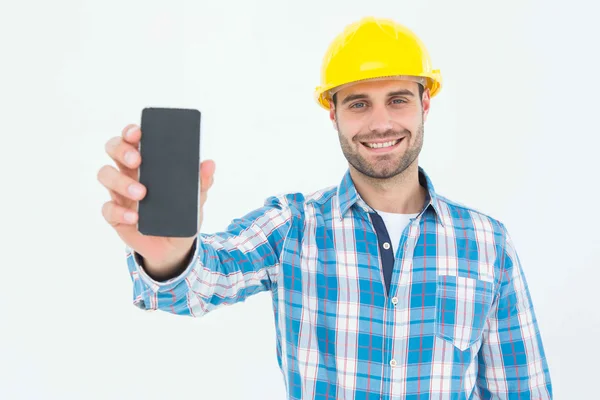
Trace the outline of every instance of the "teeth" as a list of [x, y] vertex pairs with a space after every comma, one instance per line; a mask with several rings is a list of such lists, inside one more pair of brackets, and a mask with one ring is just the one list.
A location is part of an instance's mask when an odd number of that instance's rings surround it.
[[392, 146], [396, 144], [401, 140], [399, 138], [398, 140], [382, 143], [365, 143], [368, 147], [375, 148], [383, 148]]

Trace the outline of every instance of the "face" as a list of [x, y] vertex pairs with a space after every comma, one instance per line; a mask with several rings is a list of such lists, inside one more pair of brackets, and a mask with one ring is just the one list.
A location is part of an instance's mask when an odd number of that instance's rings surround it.
[[351, 166], [366, 176], [377, 179], [389, 179], [401, 173], [417, 159], [423, 144], [423, 126], [429, 110], [430, 99], [428, 89], [423, 94], [423, 98], [419, 98], [419, 84], [409, 81], [389, 80], [366, 81], [344, 88], [337, 92], [336, 107], [331, 101], [330, 117], [338, 132], [340, 142], [343, 153]]

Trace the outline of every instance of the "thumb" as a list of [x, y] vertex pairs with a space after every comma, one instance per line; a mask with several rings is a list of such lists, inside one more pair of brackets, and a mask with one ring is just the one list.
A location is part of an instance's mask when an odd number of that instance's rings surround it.
[[206, 160], [201, 163], [200, 170], [200, 185], [202, 194], [212, 187], [214, 180], [214, 173], [216, 169], [216, 163], [212, 160]]
[[200, 229], [203, 221], [203, 213], [204, 203], [206, 202], [208, 190], [212, 187], [214, 180], [214, 174], [216, 166], [213, 160], [206, 160], [201, 163], [200, 170], [200, 201], [198, 213], [199, 222], [198, 225], [198, 229]]

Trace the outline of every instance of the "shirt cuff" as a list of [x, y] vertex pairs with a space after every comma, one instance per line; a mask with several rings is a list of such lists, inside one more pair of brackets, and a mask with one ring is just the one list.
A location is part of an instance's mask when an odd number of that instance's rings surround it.
[[133, 262], [138, 275], [146, 287], [147, 286], [153, 293], [164, 292], [171, 290], [187, 277], [193, 268], [198, 259], [200, 247], [199, 244], [198, 237], [196, 237], [192, 246], [193, 250], [193, 254], [185, 269], [178, 275], [166, 281], [158, 281], [149, 276], [141, 264], [141, 257], [139, 254], [132, 250], [131, 251]]

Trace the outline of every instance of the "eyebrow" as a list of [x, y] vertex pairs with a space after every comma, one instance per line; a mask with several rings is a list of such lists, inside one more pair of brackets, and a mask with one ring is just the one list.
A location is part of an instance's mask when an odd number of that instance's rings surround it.
[[[360, 93], [358, 94], [352, 94], [345, 97], [341, 104], [342, 105], [343, 105], [354, 100], [361, 99], [366, 99], [370, 96], [364, 93]], [[411, 91], [407, 89], [403, 89], [403, 90], [394, 91], [387, 94], [388, 97], [397, 96], [405, 96], [414, 97], [414, 93]]]

